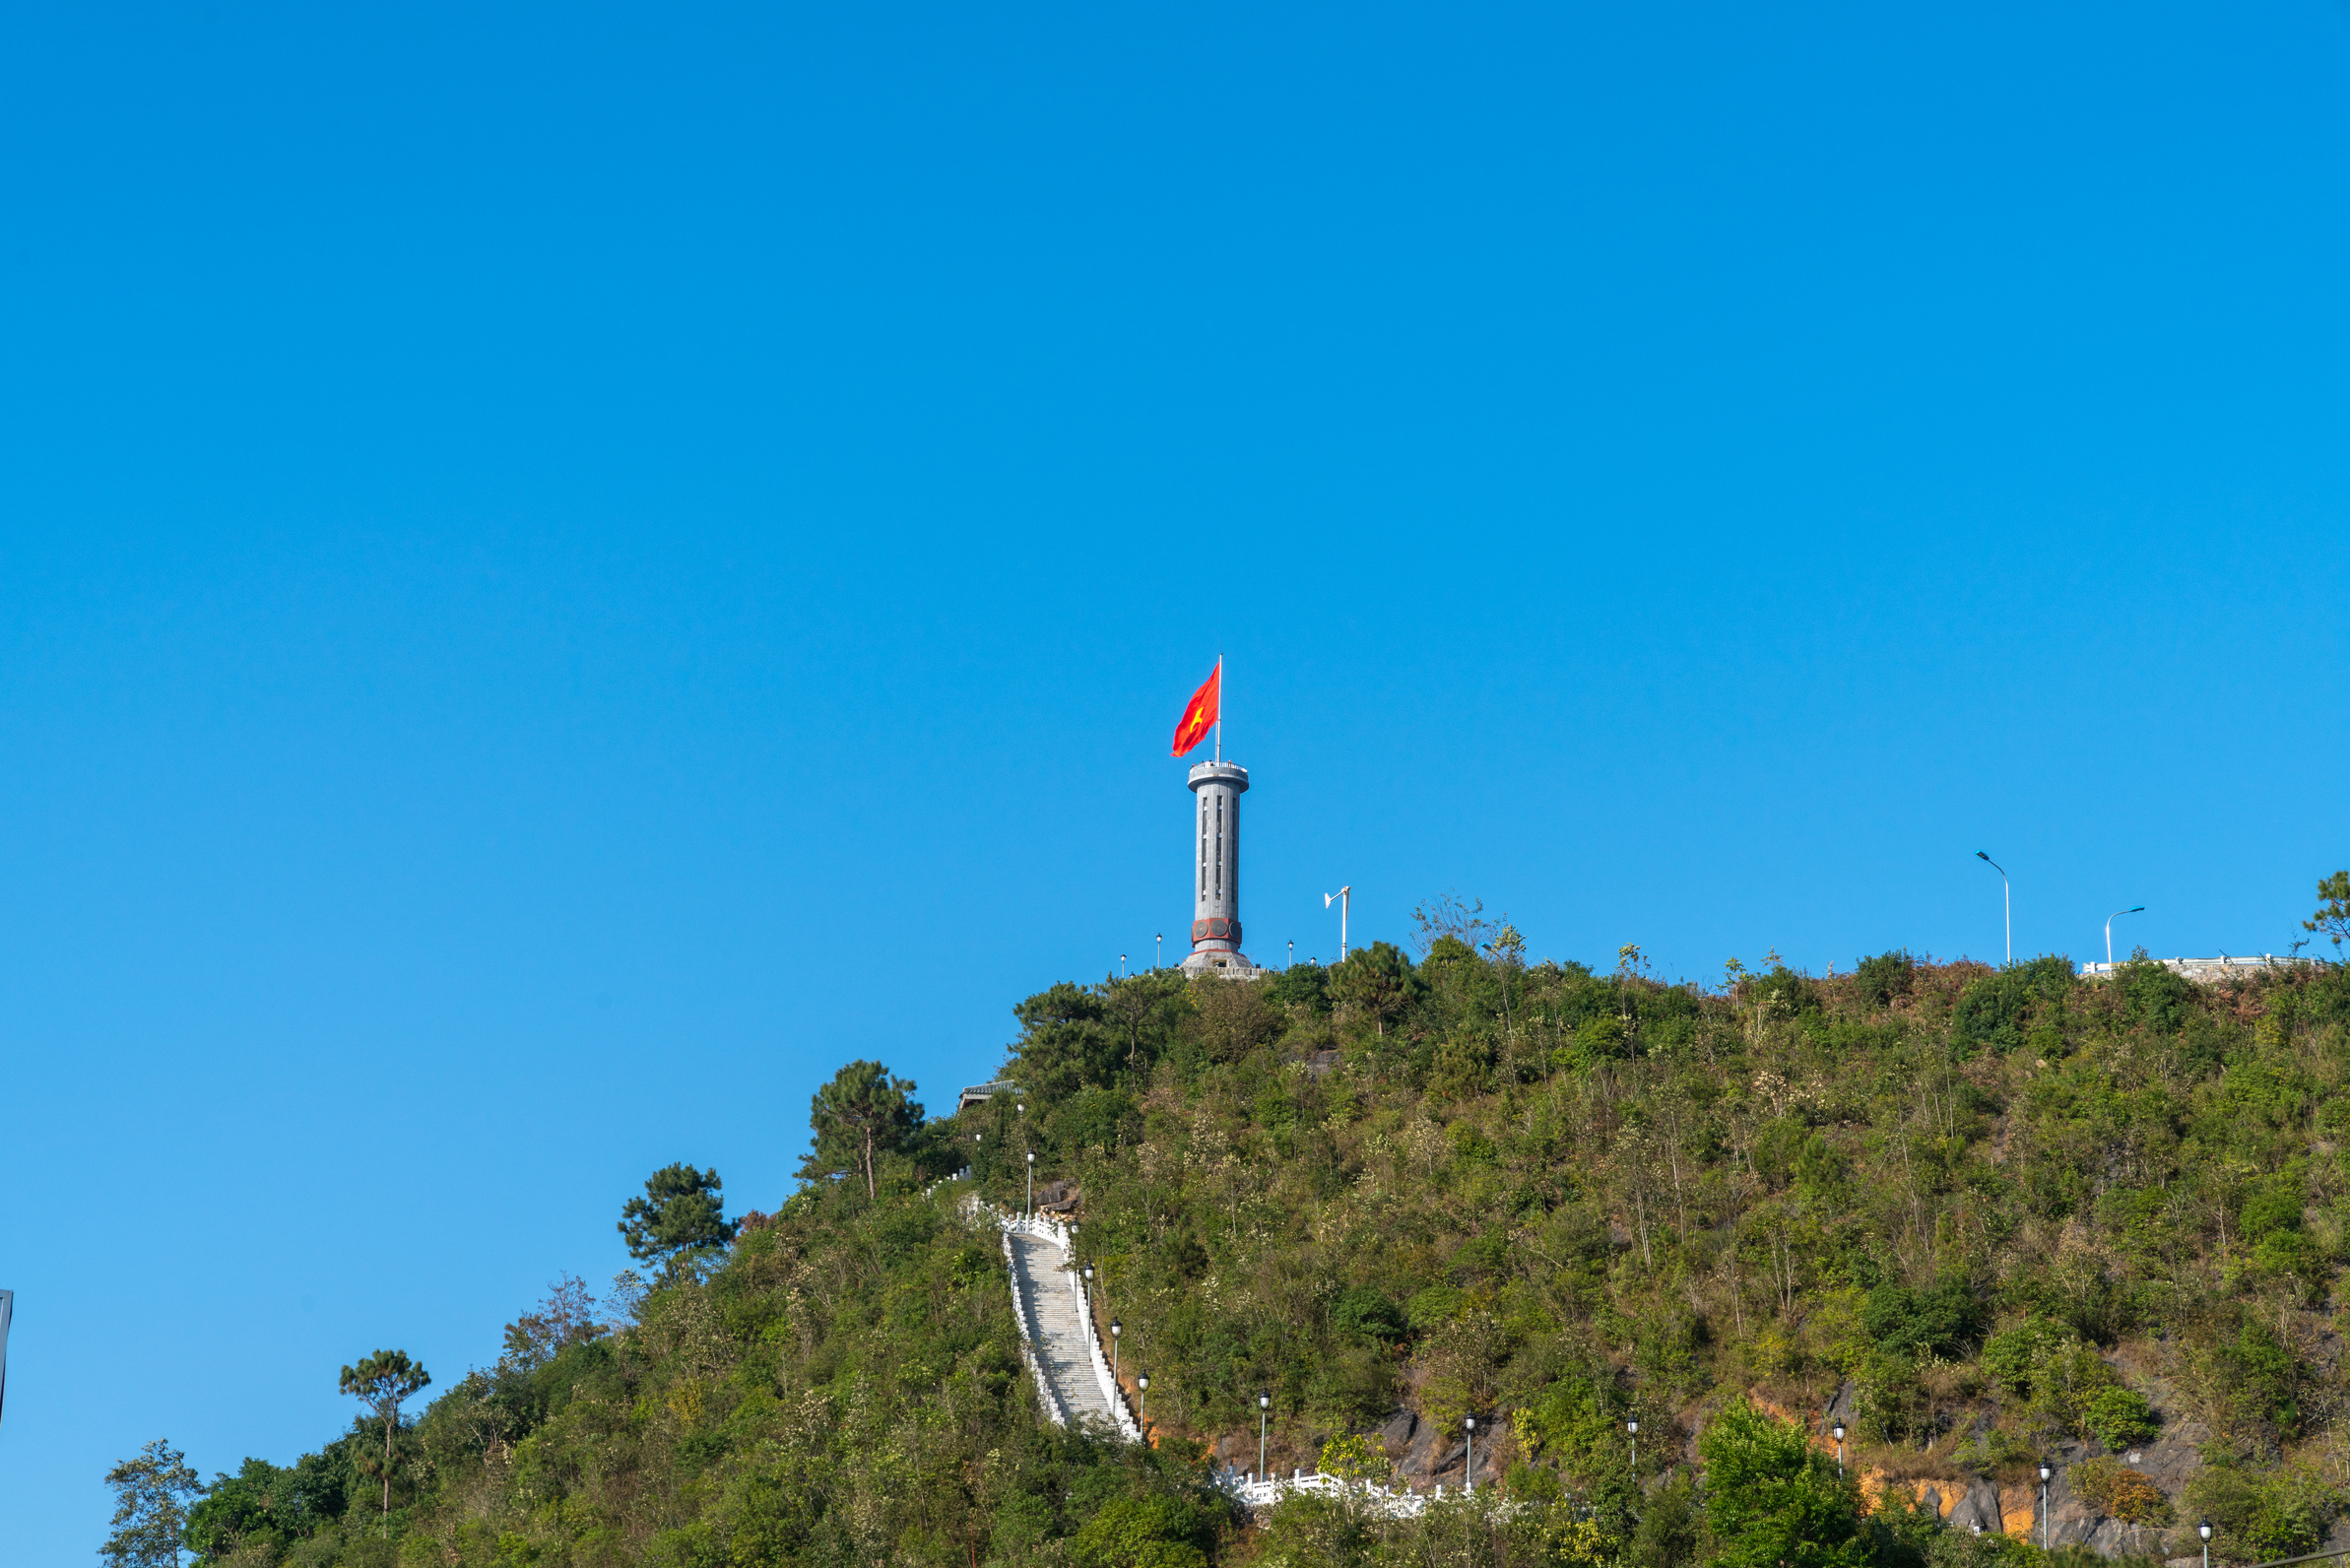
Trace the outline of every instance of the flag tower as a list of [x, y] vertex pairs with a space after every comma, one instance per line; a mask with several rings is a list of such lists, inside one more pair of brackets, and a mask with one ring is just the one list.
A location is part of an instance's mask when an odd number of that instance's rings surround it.
[[1174, 754], [1180, 756], [1197, 746], [1212, 725], [1216, 744], [1214, 759], [1192, 766], [1187, 786], [1196, 797], [1194, 896], [1196, 913], [1191, 928], [1192, 950], [1180, 966], [1188, 974], [1214, 974], [1232, 979], [1254, 978], [1259, 971], [1241, 950], [1242, 927], [1239, 915], [1238, 859], [1240, 796], [1250, 787], [1246, 768], [1221, 758], [1221, 661], [1188, 705], [1175, 737]]
[[1236, 763], [1218, 760], [1199, 763], [1190, 769], [1189, 787], [1197, 799], [1196, 824], [1195, 916], [1191, 929], [1192, 950], [1181, 966], [1187, 973], [1214, 973], [1233, 978], [1254, 978], [1257, 969], [1241, 950], [1242, 925], [1239, 916], [1238, 859], [1240, 796], [1249, 788], [1248, 770]]

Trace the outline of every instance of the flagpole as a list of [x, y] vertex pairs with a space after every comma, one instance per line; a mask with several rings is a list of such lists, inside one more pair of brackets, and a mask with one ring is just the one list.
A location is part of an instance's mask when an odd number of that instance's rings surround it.
[[1215, 747], [1215, 760], [1220, 765], [1223, 696], [1221, 675], [1222, 671], [1223, 657], [1219, 652], [1217, 672], [1217, 713]]

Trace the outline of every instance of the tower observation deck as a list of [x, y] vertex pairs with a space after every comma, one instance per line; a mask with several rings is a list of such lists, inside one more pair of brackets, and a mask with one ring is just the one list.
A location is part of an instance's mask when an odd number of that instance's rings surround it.
[[1188, 786], [1196, 797], [1195, 917], [1191, 929], [1192, 950], [1180, 966], [1188, 974], [1211, 973], [1230, 978], [1254, 978], [1258, 971], [1241, 950], [1242, 927], [1239, 915], [1238, 857], [1240, 796], [1250, 787], [1246, 768], [1216, 759], [1191, 767]]

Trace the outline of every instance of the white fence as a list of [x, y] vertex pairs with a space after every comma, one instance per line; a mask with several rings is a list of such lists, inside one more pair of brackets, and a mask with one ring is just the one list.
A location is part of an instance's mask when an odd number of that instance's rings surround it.
[[1372, 1511], [1389, 1518], [1416, 1516], [1426, 1509], [1431, 1500], [1443, 1498], [1444, 1488], [1440, 1483], [1431, 1494], [1418, 1493], [1407, 1488], [1392, 1490], [1367, 1481], [1349, 1480], [1322, 1472], [1293, 1471], [1291, 1477], [1257, 1478], [1254, 1474], [1228, 1470], [1218, 1473], [1217, 1485], [1248, 1508], [1267, 1509], [1287, 1497], [1303, 1493], [1359, 1497]]

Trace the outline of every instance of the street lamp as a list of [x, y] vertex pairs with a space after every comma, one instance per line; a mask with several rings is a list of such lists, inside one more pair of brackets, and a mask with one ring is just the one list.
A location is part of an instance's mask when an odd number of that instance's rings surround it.
[[1119, 956], [1121, 967], [1121, 980], [1127, 979], [1127, 969], [1128, 955], [1122, 952]]
[[1122, 1334], [1122, 1323], [1114, 1318], [1110, 1326], [1113, 1342], [1113, 1379], [1115, 1383], [1117, 1373], [1120, 1338]]
[[1846, 1434], [1846, 1428], [1843, 1422], [1839, 1421], [1832, 1426], [1832, 1433], [1837, 1444], [1839, 1471], [1840, 1478], [1845, 1474], [1844, 1441]]
[[1137, 1379], [1141, 1393], [1140, 1407], [1138, 1413], [1138, 1427], [1142, 1426], [1146, 1421], [1146, 1407], [1147, 1392], [1150, 1382], [1148, 1373], [1141, 1373]]
[[2053, 1472], [2051, 1466], [2045, 1460], [2038, 1465], [2038, 1472], [2041, 1483], [2041, 1507], [2044, 1540], [2044, 1552], [2050, 1549], [2050, 1524], [2048, 1499], [2049, 1485]]
[[1258, 1472], [1260, 1479], [1268, 1478], [1266, 1464], [1267, 1425], [1270, 1408], [1270, 1391], [1261, 1391], [1259, 1398], [1261, 1423], [1260, 1440], [1260, 1465]]
[[1341, 944], [1339, 961], [1344, 962], [1347, 949], [1347, 919], [1350, 903], [1350, 885], [1341, 887], [1338, 892], [1325, 895], [1326, 910], [1335, 900], [1341, 909]]
[[2002, 878], [2003, 893], [2003, 916], [2005, 923], [2005, 941], [2006, 962], [2012, 965], [2012, 930], [2010, 889], [2006, 873], [1984, 852], [1979, 850], [1977, 856], [1997, 871]]
[[1464, 1420], [1467, 1437], [1466, 1491], [1473, 1493], [1474, 1482], [1473, 1464], [1473, 1447], [1476, 1418], [1472, 1415], [1465, 1415]]
[[1032, 1149], [1026, 1152], [1026, 1165], [1027, 1199], [1029, 1217], [1033, 1218], [1033, 1169], [1035, 1154]]
[[1625, 1423], [1630, 1445], [1631, 1466], [1635, 1479], [1637, 1479], [1637, 1434], [1639, 1427], [1638, 1419], [1628, 1419]]
[[2113, 964], [2112, 923], [2115, 918], [2130, 913], [2143, 912], [2147, 906], [2134, 906], [2128, 909], [2118, 911], [2109, 916], [2105, 924], [2105, 932], [2107, 954], [2107, 962], [2110, 970]]
[[1163, 966], [1163, 933], [1154, 935], [1154, 969], [1158, 968]]
[[1294, 963], [1294, 940], [1290, 939], [1287, 944], [1288, 953], [1287, 966], [1293, 967]]
[[2209, 1568], [2209, 1541], [2214, 1528], [2206, 1517], [2198, 1523], [2197, 1532], [2201, 1539], [2203, 1568]]

